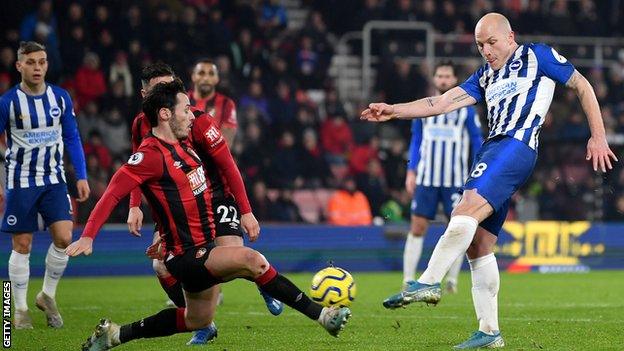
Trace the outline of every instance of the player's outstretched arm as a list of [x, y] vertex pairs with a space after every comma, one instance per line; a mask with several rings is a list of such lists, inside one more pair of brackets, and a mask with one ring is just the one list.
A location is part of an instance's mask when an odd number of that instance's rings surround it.
[[394, 119], [412, 119], [432, 116], [453, 111], [463, 107], [475, 104], [477, 101], [471, 96], [461, 87], [454, 87], [440, 96], [432, 96], [406, 103], [390, 105], [385, 103], [371, 103], [368, 108], [361, 112], [360, 119], [374, 122], [382, 122]]
[[583, 110], [586, 115], [591, 132], [591, 136], [587, 144], [587, 150], [586, 159], [592, 162], [594, 171], [602, 170], [604, 172], [613, 168], [611, 160], [618, 161], [618, 159], [609, 147], [599, 105], [593, 88], [586, 78], [581, 74], [576, 69], [566, 84], [566, 86], [574, 90], [580, 101]]

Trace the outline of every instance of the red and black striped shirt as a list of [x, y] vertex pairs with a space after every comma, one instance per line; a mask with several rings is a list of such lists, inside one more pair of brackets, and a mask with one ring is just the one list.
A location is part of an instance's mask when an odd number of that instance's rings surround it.
[[134, 189], [140, 186], [148, 201], [155, 219], [159, 226], [159, 232], [168, 252], [178, 255], [193, 247], [202, 245], [212, 240], [215, 226], [213, 219], [212, 198], [206, 181], [205, 172], [199, 157], [192, 148], [183, 142], [171, 144], [155, 137], [150, 133], [144, 139], [137, 151], [114, 175], [105, 192], [90, 215], [82, 235], [93, 239], [119, 201]]
[[227, 96], [216, 91], [212, 98], [200, 99], [195, 100], [194, 95], [192, 90], [188, 92], [191, 105], [208, 114], [215, 122], [220, 129], [224, 127], [236, 129], [238, 125], [237, 121], [236, 106], [233, 100]]
[[[196, 117], [194, 121], [189, 140], [194, 148], [198, 153], [205, 167], [211, 197], [217, 199], [233, 196], [240, 208], [242, 214], [250, 213], [251, 209], [242, 178], [224, 139], [218, 127], [209, 115], [196, 108], [192, 107], [192, 111]], [[144, 136], [150, 132], [151, 128], [150, 122], [144, 114], [140, 113], [134, 120], [132, 128], [132, 137], [133, 153], [137, 150]], [[140, 206], [141, 198], [140, 189], [136, 189], [130, 196], [130, 207]]]

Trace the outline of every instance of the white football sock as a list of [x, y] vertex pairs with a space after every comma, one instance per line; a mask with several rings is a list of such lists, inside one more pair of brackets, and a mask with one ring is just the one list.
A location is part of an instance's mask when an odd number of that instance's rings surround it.
[[472, 241], [477, 229], [478, 223], [476, 219], [469, 216], [460, 215], [451, 217], [445, 232], [440, 238], [436, 245], [428, 264], [427, 268], [417, 281], [424, 284], [431, 284], [440, 283], [454, 261], [460, 256], [464, 254]]
[[492, 334], [496, 331], [499, 331], [498, 318], [497, 298], [500, 282], [499, 272], [495, 256], [493, 253], [475, 259], [469, 260], [472, 278], [472, 295], [476, 313], [479, 324], [479, 330], [485, 333]]
[[65, 252], [65, 250], [57, 247], [52, 243], [49, 248], [46, 256], [45, 263], [46, 269], [42, 289], [45, 294], [54, 299], [55, 297], [56, 290], [60, 279], [63, 274], [68, 262], [69, 258]]
[[27, 299], [27, 294], [30, 270], [29, 267], [29, 259], [30, 253], [26, 254], [22, 254], [12, 250], [8, 263], [9, 279], [11, 280], [15, 309], [23, 311], [28, 310]]
[[460, 272], [464, 259], [465, 255], [460, 255], [453, 263], [450, 268], [446, 276], [446, 281], [451, 283], [457, 286], [458, 280], [458, 276]]
[[410, 231], [407, 236], [404, 249], [403, 260], [403, 283], [415, 279], [415, 274], [419, 260], [421, 256], [423, 245], [423, 237], [414, 236]]

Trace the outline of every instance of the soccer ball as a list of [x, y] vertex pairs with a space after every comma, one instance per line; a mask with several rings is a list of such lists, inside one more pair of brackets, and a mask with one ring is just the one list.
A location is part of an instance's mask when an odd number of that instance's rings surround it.
[[356, 286], [353, 278], [349, 272], [341, 268], [335, 267], [329, 267], [317, 272], [313, 278], [310, 293], [313, 300], [327, 307], [335, 305], [342, 307], [350, 305], [354, 299], [356, 294]]

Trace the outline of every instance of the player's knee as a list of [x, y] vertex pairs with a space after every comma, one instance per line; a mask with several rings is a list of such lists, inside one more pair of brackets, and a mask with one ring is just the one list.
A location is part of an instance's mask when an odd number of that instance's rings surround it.
[[158, 277], [165, 277], [169, 275], [170, 274], [167, 269], [162, 260], [159, 260], [155, 259], [153, 260], [152, 261], [152, 267], [154, 271]]
[[426, 225], [420, 222], [412, 222], [411, 227], [410, 226], [411, 231], [410, 231], [413, 236], [420, 237], [424, 236], [427, 229]]
[[21, 235], [13, 238], [13, 250], [21, 254], [27, 254], [31, 252], [32, 244], [32, 237], [27, 235], [21, 236]]
[[72, 239], [70, 234], [69, 236], [66, 236], [55, 238], [53, 240], [54, 245], [58, 248], [66, 249], [71, 243]]
[[247, 266], [248, 270], [251, 272], [254, 277], [258, 276], [265, 272], [269, 266], [269, 264], [267, 260], [262, 254], [255, 250], [249, 249], [245, 254], [245, 259]]

